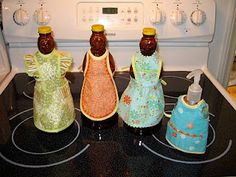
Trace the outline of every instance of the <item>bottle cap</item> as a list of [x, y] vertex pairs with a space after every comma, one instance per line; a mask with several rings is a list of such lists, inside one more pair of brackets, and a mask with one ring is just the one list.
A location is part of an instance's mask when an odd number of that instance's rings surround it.
[[186, 76], [186, 78], [191, 79], [193, 76], [194, 78], [194, 83], [189, 86], [187, 94], [187, 99], [190, 104], [193, 105], [199, 102], [201, 98], [202, 90], [201, 86], [199, 84], [201, 74], [203, 73], [202, 70], [198, 69], [197, 69], [193, 71]]
[[38, 27], [38, 33], [41, 34], [47, 34], [52, 32], [52, 30], [50, 26], [42, 26]]
[[143, 28], [143, 34], [146, 35], [147, 35], [151, 36], [156, 35], [156, 29], [155, 28], [147, 27], [145, 28]]
[[103, 32], [104, 30], [104, 26], [100, 24], [94, 24], [93, 26], [92, 24], [91, 30], [94, 32]]

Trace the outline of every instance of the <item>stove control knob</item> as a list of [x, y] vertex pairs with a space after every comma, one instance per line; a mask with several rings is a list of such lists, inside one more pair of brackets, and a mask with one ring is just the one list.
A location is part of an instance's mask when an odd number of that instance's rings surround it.
[[35, 22], [39, 25], [47, 25], [49, 22], [51, 18], [47, 10], [42, 7], [41, 8], [35, 11], [34, 16]]
[[166, 18], [165, 12], [158, 8], [158, 7], [154, 9], [153, 8], [152, 13], [150, 19], [150, 21], [154, 24], [161, 24], [165, 22]]
[[26, 25], [29, 21], [29, 16], [27, 11], [21, 8], [20, 8], [14, 12], [13, 17], [14, 22], [18, 25], [22, 26]]
[[177, 8], [177, 10], [173, 11], [170, 17], [171, 22], [173, 25], [177, 25], [177, 26], [185, 23], [186, 21], [186, 16], [185, 12], [180, 10]]
[[192, 23], [197, 26], [199, 26], [205, 22], [206, 20], [206, 13], [203, 11], [199, 9], [195, 9], [197, 10], [193, 11], [190, 18]]

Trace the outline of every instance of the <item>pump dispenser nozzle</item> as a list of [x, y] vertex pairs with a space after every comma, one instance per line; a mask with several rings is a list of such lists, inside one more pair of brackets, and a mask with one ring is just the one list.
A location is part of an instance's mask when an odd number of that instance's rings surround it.
[[201, 74], [203, 73], [202, 70], [198, 69], [197, 69], [195, 70], [194, 70], [185, 77], [188, 79], [192, 79], [190, 78], [194, 77], [194, 83], [189, 86], [187, 94], [187, 99], [189, 103], [189, 104], [193, 105], [199, 102], [201, 98], [202, 90], [201, 86], [199, 84]]

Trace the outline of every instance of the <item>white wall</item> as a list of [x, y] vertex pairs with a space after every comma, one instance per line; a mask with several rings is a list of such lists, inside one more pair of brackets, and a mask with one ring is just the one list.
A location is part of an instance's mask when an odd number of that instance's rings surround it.
[[234, 53], [236, 45], [236, 0], [215, 0], [216, 2], [216, 19], [215, 34], [213, 40], [210, 44], [210, 50], [208, 63], [208, 67], [210, 71], [223, 86], [226, 86], [228, 82], [229, 74], [232, 65]]

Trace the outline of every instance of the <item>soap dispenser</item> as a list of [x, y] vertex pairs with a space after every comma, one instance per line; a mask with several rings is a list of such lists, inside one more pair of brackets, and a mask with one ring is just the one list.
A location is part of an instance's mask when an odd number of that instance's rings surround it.
[[195, 154], [201, 154], [205, 153], [206, 149], [208, 135], [209, 115], [208, 109], [208, 105], [202, 98], [201, 100], [202, 89], [199, 84], [201, 73], [203, 72], [199, 69], [193, 71], [186, 76], [190, 80], [194, 76], [194, 83], [189, 86], [188, 90], [187, 95], [183, 95], [179, 96], [177, 103], [175, 107], [172, 112], [171, 117], [167, 124], [166, 140], [174, 147], [179, 150], [183, 152]]
[[189, 86], [187, 94], [187, 100], [190, 105], [193, 105], [199, 102], [201, 98], [202, 90], [201, 86], [199, 84], [200, 79], [202, 72], [200, 69], [196, 69], [198, 70], [195, 70], [190, 73], [185, 77], [188, 79], [192, 79], [190, 78], [194, 77], [194, 83]]

